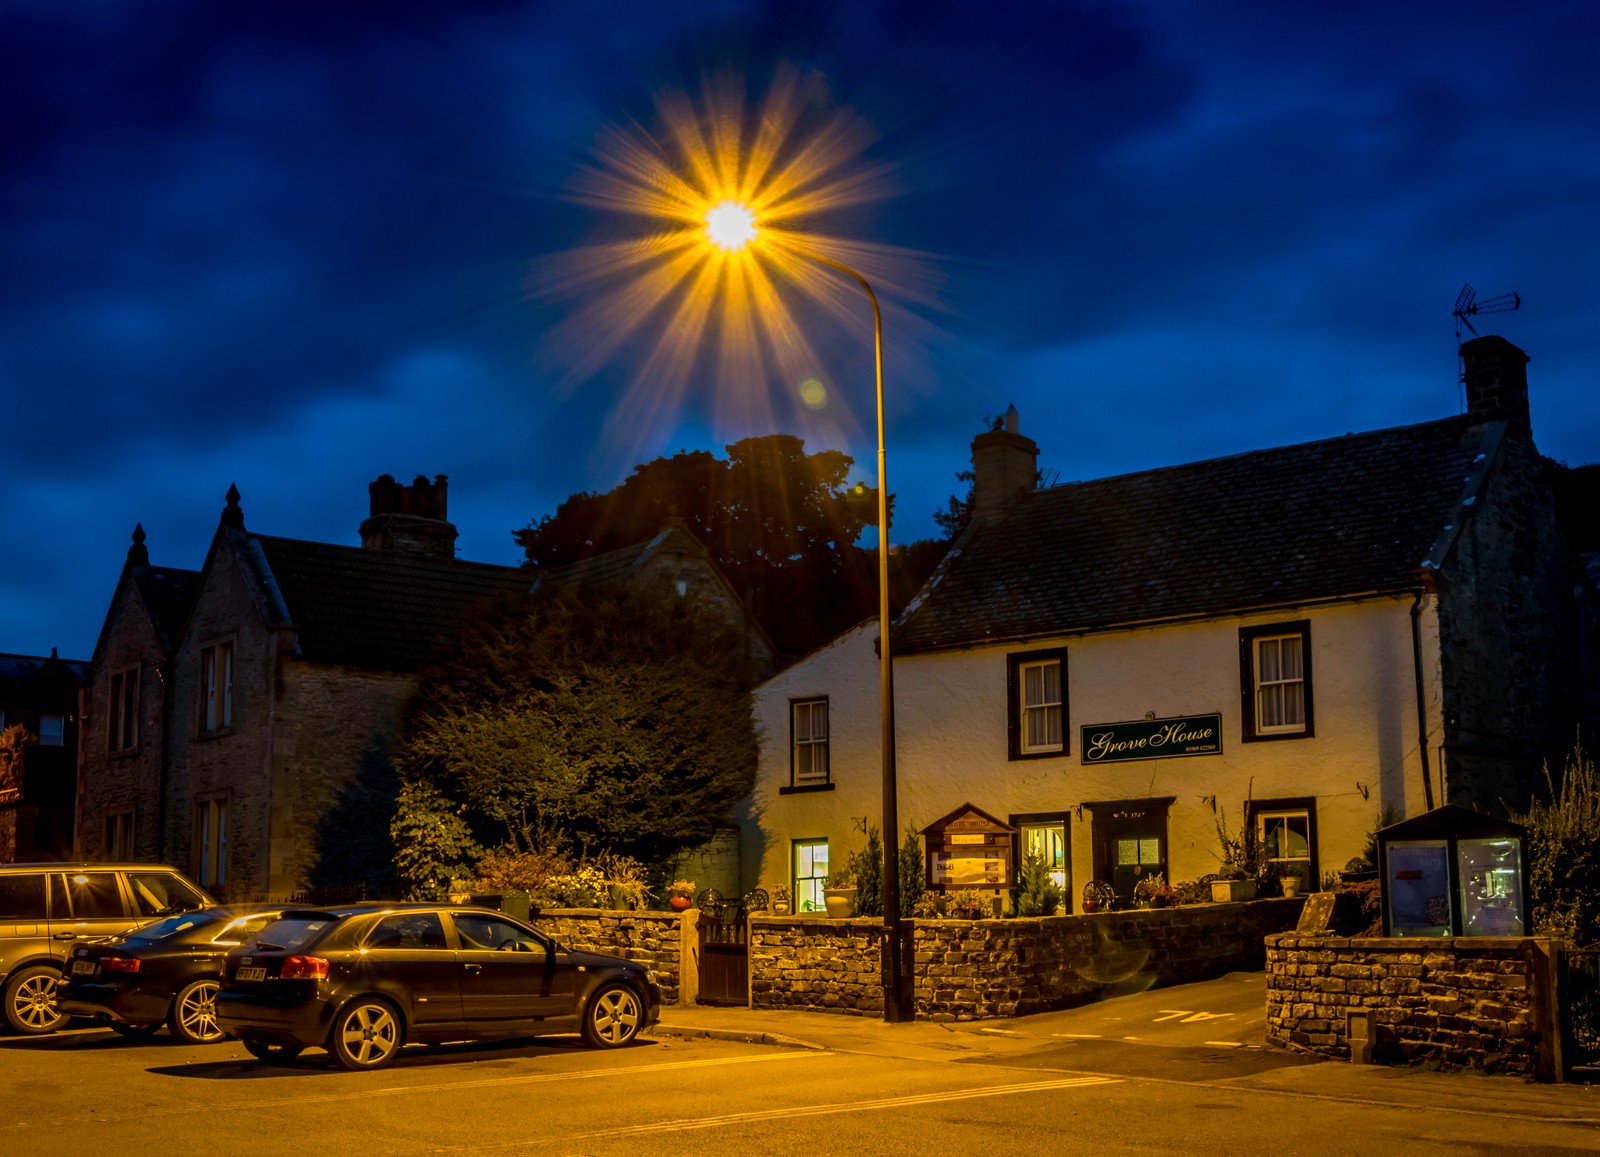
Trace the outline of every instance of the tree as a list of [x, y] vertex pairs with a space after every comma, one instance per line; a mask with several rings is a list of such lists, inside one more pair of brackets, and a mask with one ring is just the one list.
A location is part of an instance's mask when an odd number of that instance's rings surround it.
[[[664, 589], [592, 588], [562, 591], [503, 606], [465, 628], [453, 658], [422, 676], [398, 759], [403, 782], [425, 786], [460, 811], [478, 842], [516, 852], [569, 849], [583, 856], [618, 852], [653, 864], [707, 840], [754, 784], [757, 748], [749, 699], [750, 667], [741, 636], [730, 624]], [[395, 827], [398, 843], [406, 810], [404, 799]]]
[[[847, 482], [854, 459], [840, 451], [805, 452], [803, 439], [777, 433], [728, 444], [726, 461], [703, 451], [687, 452], [641, 465], [623, 483], [605, 494], [579, 493], [568, 498], [555, 512], [513, 534], [533, 567], [557, 566], [648, 540], [676, 516], [703, 545], [783, 653], [803, 654], [877, 611], [875, 554], [857, 545], [865, 528], [876, 525], [876, 489]], [[926, 572], [893, 584], [894, 593], [919, 585]]]

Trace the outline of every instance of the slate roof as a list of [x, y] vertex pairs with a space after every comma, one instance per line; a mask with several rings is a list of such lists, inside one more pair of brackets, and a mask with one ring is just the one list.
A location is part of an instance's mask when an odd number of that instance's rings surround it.
[[899, 653], [1036, 637], [1139, 622], [1236, 611], [1415, 586], [1418, 568], [1443, 561], [1504, 433], [1504, 422], [1472, 425], [1465, 416], [1032, 491], [1001, 517], [958, 543], [894, 630]]
[[533, 572], [520, 568], [249, 534], [269, 569], [264, 577], [280, 604], [275, 613], [297, 627], [299, 655], [311, 661], [398, 672], [413, 672], [434, 658], [463, 616], [476, 607], [530, 590]]
[[80, 685], [87, 676], [89, 664], [85, 661], [60, 659], [53, 654], [49, 657], [30, 656], [11, 653], [0, 653], [0, 683], [22, 685], [29, 683], [48, 670], [61, 670], [73, 677]]
[[185, 623], [198, 588], [200, 572], [186, 569], [140, 565], [132, 567], [132, 577], [164, 650], [168, 651]]

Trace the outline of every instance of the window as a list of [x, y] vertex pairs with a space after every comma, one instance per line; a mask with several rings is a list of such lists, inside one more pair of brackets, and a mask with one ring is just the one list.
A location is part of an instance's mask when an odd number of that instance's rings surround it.
[[791, 765], [791, 779], [794, 786], [818, 786], [830, 783], [828, 723], [828, 699], [824, 698], [791, 701], [792, 760]]
[[100, 858], [104, 861], [127, 861], [133, 859], [133, 812], [130, 810], [106, 815], [104, 819], [103, 839]]
[[64, 743], [65, 727], [65, 716], [59, 713], [47, 713], [40, 715], [39, 738], [39, 744], [45, 746], [59, 746]]
[[444, 950], [448, 948], [441, 920], [437, 913], [422, 912], [418, 913], [402, 913], [384, 917], [374, 927], [364, 944], [365, 949], [390, 949], [409, 950], [432, 949]]
[[47, 914], [45, 898], [45, 875], [41, 873], [0, 875], [0, 923], [44, 921]]
[[452, 915], [462, 951], [480, 950], [513, 951], [547, 955], [547, 946], [532, 933], [505, 919], [485, 913], [456, 911]]
[[1064, 736], [1066, 651], [1062, 649], [1008, 655], [1008, 688], [1009, 708], [1008, 729], [1011, 759], [1031, 758], [1067, 754]]
[[129, 751], [136, 748], [138, 741], [139, 701], [139, 667], [135, 667], [111, 675], [108, 709], [107, 752]]
[[227, 831], [228, 801], [221, 799], [212, 799], [197, 803], [195, 851], [195, 878], [203, 887], [215, 889], [227, 882]]
[[1068, 836], [1068, 813], [1013, 815], [1009, 822], [1018, 829], [1016, 866], [1019, 872], [1030, 855], [1037, 855], [1043, 860], [1053, 882], [1063, 890], [1070, 911], [1070, 862]]
[[223, 643], [202, 649], [201, 654], [202, 732], [213, 733], [230, 729], [232, 724], [233, 690], [233, 643]]
[[179, 875], [166, 871], [129, 871], [127, 879], [137, 912], [140, 916], [154, 916], [164, 912], [193, 910], [203, 907], [208, 900]]
[[1241, 629], [1240, 634], [1241, 660], [1242, 738], [1246, 741], [1313, 736], [1311, 649], [1309, 643], [1309, 622], [1302, 621]]
[[71, 915], [74, 920], [111, 919], [124, 917], [124, 912], [118, 878], [114, 872], [92, 872], [88, 873], [74, 873], [66, 877], [66, 887], [70, 902]]
[[795, 913], [820, 912], [826, 911], [824, 891], [829, 875], [829, 845], [826, 839], [793, 841], [792, 860], [794, 909]]
[[1309, 892], [1317, 887], [1319, 878], [1315, 854], [1316, 840], [1316, 802], [1314, 798], [1289, 799], [1252, 801], [1250, 807], [1254, 832], [1262, 858], [1273, 867], [1277, 875], [1294, 875], [1299, 879], [1301, 890]]

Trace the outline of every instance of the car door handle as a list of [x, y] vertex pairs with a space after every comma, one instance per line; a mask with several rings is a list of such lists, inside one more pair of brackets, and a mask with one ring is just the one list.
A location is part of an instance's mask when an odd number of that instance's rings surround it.
[[472, 963], [468, 963], [463, 966], [466, 972], [474, 974], [481, 973], [482, 969], [481, 965]]
[[78, 938], [78, 934], [74, 932], [63, 932], [54, 934], [53, 939], [60, 940], [72, 940]]

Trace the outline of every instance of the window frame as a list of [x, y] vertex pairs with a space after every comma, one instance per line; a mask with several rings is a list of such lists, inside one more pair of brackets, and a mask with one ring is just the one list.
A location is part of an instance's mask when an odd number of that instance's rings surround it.
[[1263, 820], [1269, 816], [1303, 814], [1307, 817], [1308, 855], [1306, 859], [1309, 879], [1302, 881], [1302, 891], [1315, 891], [1320, 889], [1320, 868], [1318, 855], [1317, 796], [1248, 800], [1246, 822], [1256, 839], [1262, 862], [1298, 863], [1303, 861], [1266, 856], [1261, 827]]
[[1042, 828], [1060, 828], [1063, 846], [1063, 861], [1061, 886], [1063, 890], [1063, 911], [1069, 914], [1072, 910], [1072, 898], [1075, 890], [1072, 885], [1073, 875], [1072, 840], [1072, 811], [1067, 811], [1011, 814], [1007, 822], [1017, 830], [1013, 840], [1013, 862], [1016, 872], [1020, 874], [1025, 862], [1027, 829]]
[[[1239, 633], [1240, 654], [1241, 742], [1264, 742], [1315, 738], [1314, 689], [1313, 666], [1309, 619], [1241, 627]], [[1257, 712], [1259, 643], [1270, 639], [1298, 636], [1301, 643], [1301, 674], [1303, 722], [1300, 726], [1278, 726], [1268, 730], [1259, 725]]]
[[[830, 842], [826, 837], [791, 839], [789, 873], [793, 902], [791, 910], [796, 914], [826, 912], [825, 902], [808, 910], [802, 907], [802, 893], [801, 880], [820, 881], [816, 889], [819, 895], [824, 892], [833, 870]], [[827, 862], [829, 867], [821, 876], [813, 875], [801, 877], [798, 871], [801, 848], [814, 848], [819, 846], [828, 850]]]
[[135, 811], [130, 807], [104, 814], [102, 824], [102, 842], [100, 858], [102, 862], [131, 862], [134, 858]]
[[201, 737], [227, 734], [232, 731], [234, 722], [235, 640], [227, 639], [204, 645], [200, 651], [199, 703], [198, 733]]
[[[1007, 653], [1007, 713], [1008, 759], [1014, 761], [1070, 756], [1068, 686], [1068, 657], [1066, 647]], [[1042, 666], [1053, 662], [1058, 665], [1059, 699], [1055, 704], [1042, 704], [1047, 708], [1053, 705], [1059, 713], [1059, 744], [1030, 749], [1026, 742], [1026, 718], [1029, 708], [1022, 702], [1025, 690], [1024, 669], [1033, 666]]]
[[225, 796], [214, 796], [196, 800], [193, 854], [191, 858], [194, 865], [193, 879], [204, 889], [211, 890], [225, 887], [228, 882], [230, 819], [229, 799]]
[[[831, 707], [828, 695], [809, 695], [790, 698], [788, 702], [789, 728], [789, 760], [790, 780], [788, 786], [779, 788], [780, 794], [833, 790], [831, 750]], [[809, 735], [804, 742], [814, 748], [820, 746], [825, 769], [821, 779], [801, 780], [799, 770], [801, 740], [798, 733], [797, 717], [801, 708], [814, 708], [820, 704], [823, 712], [824, 733], [819, 740]]]
[[111, 673], [108, 687], [107, 734], [106, 751], [110, 754], [127, 754], [138, 750], [140, 734], [140, 711], [142, 672], [139, 663]]

